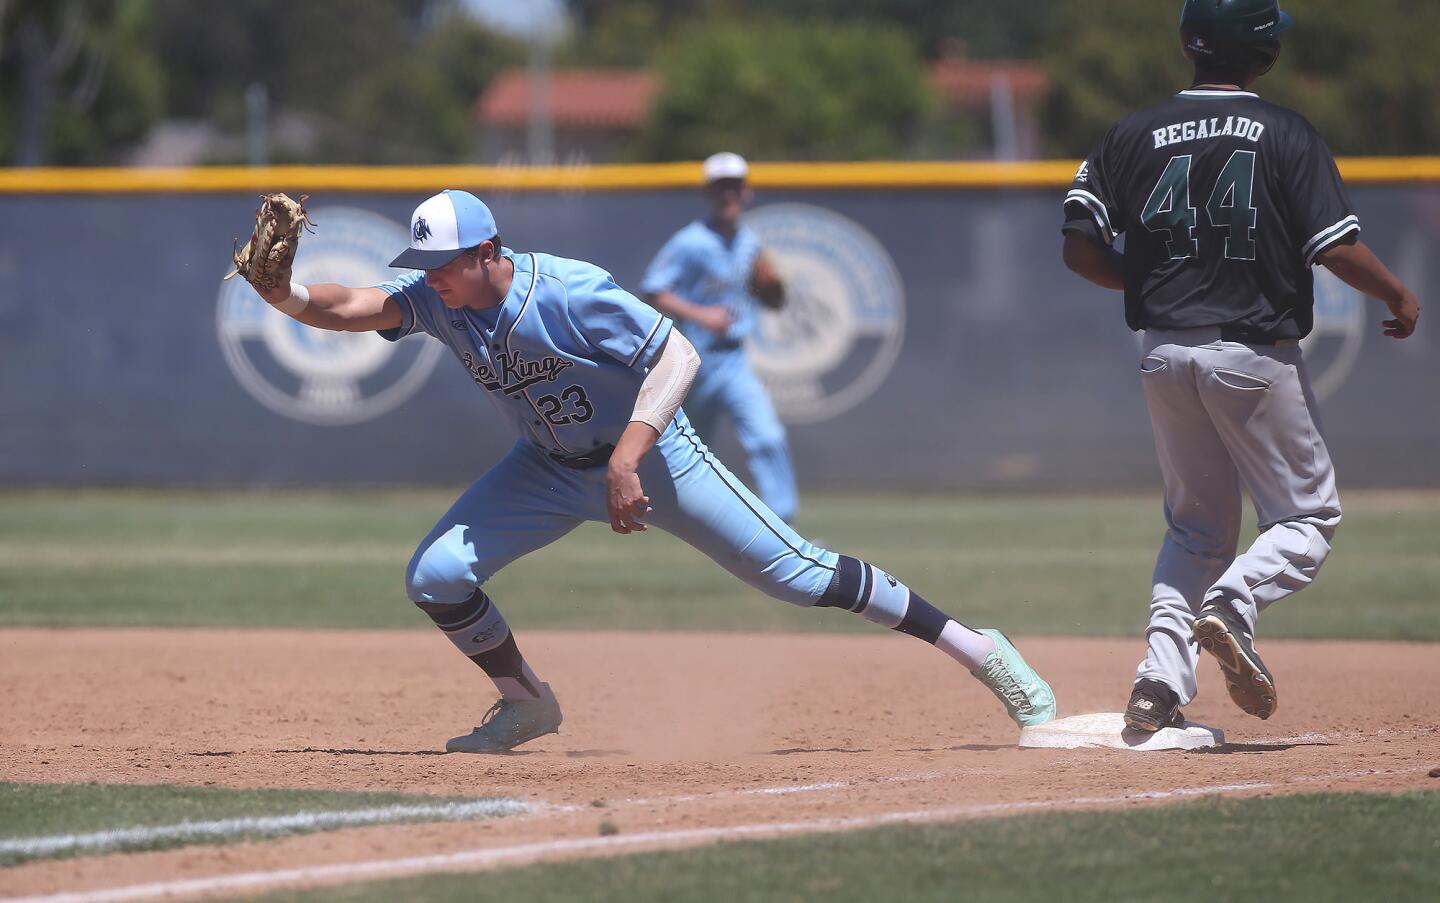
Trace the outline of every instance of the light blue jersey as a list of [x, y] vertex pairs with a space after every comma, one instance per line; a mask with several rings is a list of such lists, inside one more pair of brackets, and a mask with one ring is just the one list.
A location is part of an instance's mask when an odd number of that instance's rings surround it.
[[[402, 325], [379, 333], [392, 341], [420, 330], [444, 342], [521, 436], [513, 450], [463, 495], [419, 547], [407, 572], [407, 591], [416, 603], [454, 605], [471, 598], [485, 581], [512, 560], [552, 542], [586, 520], [607, 521], [605, 459], [629, 422], [645, 372], [669, 336], [672, 321], [617, 285], [604, 270], [582, 261], [504, 250], [516, 267], [510, 291], [498, 307], [482, 310], [448, 308], [418, 270], [381, 285], [402, 308]], [[694, 432], [682, 408], [638, 470], [653, 510], [647, 521], [685, 540], [746, 582], [778, 598], [803, 606], [818, 604], [835, 578], [838, 556], [805, 541], [730, 474]], [[845, 606], [853, 605], [853, 589], [847, 589]]]
[[742, 224], [729, 241], [706, 222], [698, 219], [678, 231], [659, 251], [642, 280], [642, 290], [649, 295], [666, 290], [695, 305], [727, 307], [735, 321], [722, 336], [695, 323], [681, 322], [678, 327], [701, 353], [702, 365], [685, 406], [699, 434], [711, 440], [722, 416], [727, 416], [735, 427], [755, 489], [769, 507], [787, 521], [794, 519], [798, 505], [798, 494], [785, 431], [758, 376], [754, 373], [742, 343], [754, 329], [759, 315], [757, 302], [747, 287], [760, 247], [757, 235]]
[[510, 291], [498, 307], [483, 310], [449, 308], [424, 279], [424, 271], [411, 271], [379, 287], [396, 299], [404, 317], [401, 327], [379, 333], [392, 341], [418, 331], [429, 334], [447, 345], [519, 435], [547, 453], [562, 456], [583, 454], [616, 442], [628, 423], [648, 366], [669, 335], [672, 321], [618, 286], [607, 272], [592, 264], [543, 254], [516, 254], [507, 248], [502, 253], [516, 266]]
[[703, 220], [697, 220], [681, 229], [661, 248], [642, 279], [641, 290], [648, 294], [668, 291], [697, 306], [726, 306], [733, 318], [732, 326], [721, 336], [694, 323], [681, 323], [679, 328], [701, 354], [703, 360], [708, 352], [733, 352], [741, 350], [744, 341], [754, 329], [758, 314], [756, 301], [747, 288], [760, 247], [757, 235], [742, 224], [733, 237], [728, 240]]

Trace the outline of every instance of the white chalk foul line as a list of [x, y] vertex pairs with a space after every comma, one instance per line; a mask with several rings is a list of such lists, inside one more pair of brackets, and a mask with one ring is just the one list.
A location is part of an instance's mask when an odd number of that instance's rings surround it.
[[[1288, 744], [1300, 745], [1311, 744], [1321, 744], [1331, 741], [1332, 737], [1323, 733], [1307, 732], [1302, 734], [1280, 737], [1265, 737], [1231, 742], [1226, 745], [1243, 747], [1247, 746], [1279, 745]], [[1363, 734], [1358, 736], [1368, 738], [1375, 735]]]
[[[706, 793], [647, 798], [632, 798], [616, 801], [620, 805], [637, 807], [694, 802], [723, 801], [737, 797], [758, 796], [781, 796], [850, 788], [854, 786], [851, 782], [824, 782], [800, 785], [784, 785]], [[570, 807], [577, 810], [585, 807]]]
[[504, 798], [431, 804], [399, 804], [365, 809], [302, 812], [277, 816], [249, 817], [197, 822], [188, 821], [165, 825], [0, 840], [0, 857], [18, 856], [23, 858], [64, 853], [103, 853], [159, 843], [200, 841], [252, 836], [270, 837], [299, 832], [415, 821], [450, 821], [500, 817], [527, 812], [530, 807], [522, 801]]
[[1088, 805], [1109, 805], [1211, 796], [1231, 792], [1275, 789], [1303, 781], [1341, 780], [1383, 775], [1401, 775], [1422, 772], [1425, 768], [1388, 770], [1369, 769], [1350, 773], [1306, 776], [1281, 782], [1249, 782], [1114, 795], [986, 804], [891, 812], [862, 816], [691, 829], [567, 839], [433, 855], [244, 873], [12, 899], [12, 903], [113, 903], [169, 897], [187, 897], [226, 892], [250, 892], [292, 885], [352, 882], [511, 864], [559, 854], [578, 854], [654, 846], [676, 847], [718, 841], [812, 833], [830, 833], [899, 824], [957, 820], [996, 814], [1011, 814]]

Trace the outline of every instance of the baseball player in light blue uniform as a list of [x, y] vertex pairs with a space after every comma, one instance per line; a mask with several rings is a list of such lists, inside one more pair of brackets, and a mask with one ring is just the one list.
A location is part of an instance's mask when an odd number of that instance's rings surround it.
[[[466, 192], [445, 191], [421, 203], [411, 219], [411, 246], [391, 264], [408, 271], [376, 288], [294, 284], [261, 294], [279, 310], [307, 325], [331, 330], [374, 331], [391, 340], [422, 332], [445, 344], [519, 437], [509, 453], [463, 493], [419, 545], [404, 576], [408, 595], [493, 681], [502, 696], [474, 731], [448, 741], [447, 751], [499, 752], [558, 729], [562, 715], [554, 694], [525, 661], [502, 615], [481, 587], [506, 564], [559, 538], [586, 520], [608, 521], [618, 533], [639, 532], [651, 524], [679, 537], [758, 590], [801, 607], [839, 607], [934, 644], [963, 664], [1001, 699], [1011, 716], [1022, 725], [1044, 722], [1055, 715], [1052, 691], [997, 630], [974, 631], [943, 614], [888, 573], [807, 542], [741, 484], [708, 450], [679, 406], [700, 364], [695, 350], [664, 315], [618, 286], [607, 272], [589, 263], [503, 248], [492, 214], [481, 201]], [[414, 458], [395, 466], [423, 471], [425, 448], [418, 442]]]
[[733, 422], [757, 494], [782, 520], [793, 521], [798, 504], [794, 472], [784, 428], [761, 381], [750, 365], [744, 345], [757, 324], [757, 301], [776, 308], [783, 303], [783, 290], [763, 299], [752, 292], [752, 280], [762, 255], [758, 236], [739, 220], [750, 195], [746, 182], [749, 167], [741, 156], [726, 152], [713, 155], [702, 165], [711, 214], [680, 229], [659, 251], [642, 279], [641, 289], [646, 299], [670, 317], [702, 356], [703, 363], [684, 405], [698, 434], [710, 438], [723, 415]]

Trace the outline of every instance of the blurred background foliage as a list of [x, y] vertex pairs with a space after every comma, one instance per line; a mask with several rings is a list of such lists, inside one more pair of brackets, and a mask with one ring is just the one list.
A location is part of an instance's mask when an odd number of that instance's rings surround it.
[[932, 102], [921, 60], [907, 31], [893, 24], [851, 22], [817, 24], [764, 17], [689, 24], [673, 32], [654, 61], [662, 86], [640, 137], [638, 156], [645, 159], [699, 159], [721, 146], [760, 159], [866, 159], [904, 156]]
[[[432, 163], [481, 161], [490, 153], [478, 103], [500, 73], [541, 60], [522, 20], [539, 8], [556, 8], [565, 26], [544, 41], [543, 62], [551, 68], [625, 68], [652, 72], [656, 86], [642, 121], [618, 143], [617, 160], [693, 159], [723, 145], [762, 159], [964, 158], [991, 155], [990, 111], [946, 107], [928, 75], [939, 60], [1026, 61], [1042, 68], [1049, 81], [1035, 112], [1036, 154], [1078, 158], [1115, 118], [1187, 84], [1189, 72], [1174, 36], [1179, 0], [572, 0], [246, 0], [0, 0], [0, 161], [16, 165], [161, 163], [156, 147], [188, 149], [194, 163], [254, 160], [253, 123], [260, 109], [270, 162]], [[1299, 23], [1275, 72], [1259, 84], [1264, 96], [1302, 110], [1341, 154], [1426, 154], [1440, 150], [1440, 63], [1427, 44], [1440, 29], [1440, 3], [1405, 0], [1287, 0]]]
[[[1298, 109], [1314, 123], [1337, 153], [1356, 155], [1432, 154], [1440, 151], [1440, 106], [1434, 102], [1440, 81], [1440, 57], [1425, 47], [1440, 24], [1440, 3], [1405, 0], [1289, 0], [1281, 5], [1298, 19], [1296, 28], [1287, 36], [1278, 66], [1254, 86], [1266, 99]], [[1023, 4], [1047, 7], [1048, 29], [1033, 53], [1046, 64], [1052, 83], [1043, 118], [1048, 153], [1065, 156], [1082, 155], [1107, 123], [1187, 82], [1191, 69], [1179, 51], [1175, 30], [1180, 3], [1151, 0], [1086, 0], [1082, 3]]]

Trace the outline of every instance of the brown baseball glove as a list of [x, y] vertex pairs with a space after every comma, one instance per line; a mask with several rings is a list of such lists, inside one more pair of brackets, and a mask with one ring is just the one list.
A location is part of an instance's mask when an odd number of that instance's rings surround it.
[[783, 306], [785, 298], [785, 286], [770, 256], [762, 250], [756, 257], [749, 281], [748, 289], [766, 308], [778, 309]]
[[252, 235], [243, 247], [232, 253], [235, 269], [224, 279], [239, 275], [261, 292], [290, 286], [292, 267], [303, 226], [313, 231], [315, 225], [302, 206], [309, 195], [301, 195], [298, 202], [280, 192], [262, 196]]

